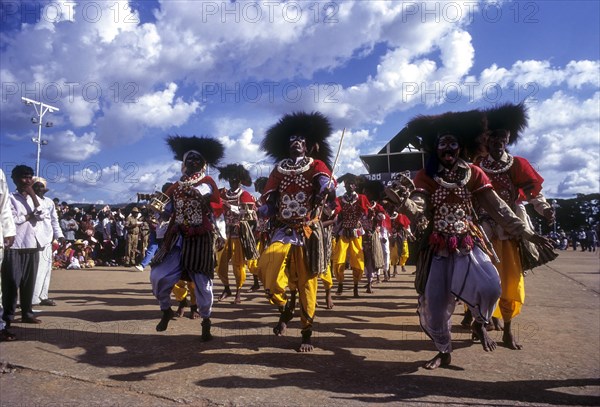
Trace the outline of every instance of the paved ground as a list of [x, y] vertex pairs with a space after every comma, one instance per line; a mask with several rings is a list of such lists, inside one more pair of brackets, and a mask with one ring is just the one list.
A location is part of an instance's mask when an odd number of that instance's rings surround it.
[[[549, 266], [542, 267], [526, 277], [527, 301], [523, 314], [514, 322], [523, 351], [512, 351], [502, 347], [491, 353], [485, 353], [466, 331], [454, 327], [455, 348], [452, 367], [431, 372], [421, 368], [423, 362], [434, 355], [433, 345], [421, 332], [415, 312], [416, 298], [410, 273], [402, 274], [391, 282], [378, 285], [375, 293], [354, 299], [347, 295], [336, 298], [335, 310], [318, 309], [315, 338], [316, 352], [301, 355], [293, 350], [299, 343], [298, 321], [293, 322], [286, 337], [274, 338], [271, 329], [277, 319], [274, 310], [258, 293], [246, 294], [240, 306], [229, 302], [215, 304], [213, 319], [215, 340], [203, 344], [199, 339], [199, 322], [184, 318], [172, 321], [166, 333], [154, 331], [160, 315], [148, 282], [149, 272], [129, 272], [119, 268], [78, 271], [57, 270], [53, 275], [50, 295], [58, 301], [57, 307], [39, 307], [43, 324], [36, 326], [18, 323], [12, 325], [19, 341], [0, 344], [0, 356], [4, 372], [0, 377], [0, 406], [74, 406], [273, 405], [357, 406], [372, 403], [424, 405], [450, 404], [495, 405], [600, 405], [600, 267], [598, 253], [564, 252]], [[458, 308], [453, 322], [458, 323], [461, 318]], [[217, 283], [214, 292], [219, 293], [222, 287]]]

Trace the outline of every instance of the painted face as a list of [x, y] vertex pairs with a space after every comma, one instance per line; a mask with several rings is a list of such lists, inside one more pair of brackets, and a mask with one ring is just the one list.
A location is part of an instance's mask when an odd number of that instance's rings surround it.
[[197, 172], [201, 170], [205, 163], [203, 158], [199, 153], [191, 152], [187, 154], [184, 164], [188, 174], [192, 174]]
[[240, 186], [240, 180], [236, 177], [231, 177], [229, 180], [230, 190], [234, 191], [235, 190]]
[[356, 190], [356, 186], [357, 187], [355, 182], [345, 182], [344, 185], [347, 193], [352, 193]]
[[500, 158], [505, 151], [509, 141], [509, 132], [504, 130], [500, 130], [492, 133], [488, 138], [487, 147], [488, 147], [488, 151], [492, 157], [496, 160], [500, 159]]
[[290, 150], [290, 154], [293, 158], [305, 156], [306, 152], [306, 140], [304, 136], [295, 134], [290, 136], [289, 141]]
[[440, 162], [444, 167], [449, 168], [453, 166], [458, 158], [460, 151], [460, 145], [456, 137], [448, 134], [440, 137], [437, 144], [437, 155]]

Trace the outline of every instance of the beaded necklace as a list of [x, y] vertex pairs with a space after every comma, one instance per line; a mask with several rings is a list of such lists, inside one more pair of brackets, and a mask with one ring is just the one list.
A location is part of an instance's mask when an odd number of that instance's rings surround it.
[[437, 175], [436, 175], [432, 178], [441, 186], [445, 188], [451, 189], [455, 189], [464, 187], [468, 182], [470, 180], [471, 174], [471, 169], [467, 165], [466, 170], [464, 177], [460, 180], [456, 182], [448, 182], [443, 179]]
[[494, 163], [503, 164], [498, 161], [492, 161], [488, 159], [488, 157], [484, 158], [481, 162], [479, 166], [485, 172], [489, 174], [497, 174], [508, 171], [512, 166], [514, 161], [514, 157], [507, 153], [508, 159], [507, 163], [503, 165], [497, 169], [492, 169], [486, 165], [493, 165]]
[[310, 157], [305, 157], [296, 164], [293, 159], [290, 158], [282, 160], [277, 166], [277, 170], [281, 173], [285, 175], [295, 175], [303, 173], [307, 171], [310, 167], [314, 160]]
[[342, 197], [342, 199], [345, 203], [350, 204], [355, 203], [358, 198], [358, 194], [354, 193], [350, 194], [345, 193]]
[[202, 171], [193, 174], [193, 175], [189, 176], [185, 176], [182, 178], [188, 178], [184, 180], [180, 180], [179, 183], [182, 186], [188, 187], [194, 185], [203, 178], [205, 177], [205, 173], [204, 170], [200, 170]]
[[241, 188], [239, 188], [231, 194], [229, 190], [228, 189], [225, 193], [227, 201], [238, 200], [241, 195], [243, 191]]

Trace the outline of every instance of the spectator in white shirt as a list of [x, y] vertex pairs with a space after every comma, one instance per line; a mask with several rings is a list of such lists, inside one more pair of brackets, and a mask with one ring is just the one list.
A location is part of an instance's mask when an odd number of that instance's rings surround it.
[[9, 328], [14, 320], [18, 294], [20, 298], [22, 323], [38, 324], [42, 322], [34, 316], [32, 308], [32, 300], [39, 261], [40, 252], [48, 239], [36, 225], [43, 219], [44, 213], [38, 198], [33, 189], [33, 168], [23, 165], [18, 165], [12, 170], [11, 177], [16, 186], [17, 190], [10, 195], [11, 208], [16, 228], [15, 241], [11, 248], [5, 250], [5, 258], [2, 264], [1, 274], [2, 284], [3, 319]]
[[48, 294], [52, 268], [53, 252], [52, 244], [54, 240], [58, 240], [61, 244], [65, 241], [55, 209], [54, 202], [49, 198], [44, 196], [48, 190], [46, 180], [40, 177], [34, 177], [33, 182], [33, 188], [39, 200], [43, 213], [42, 220], [38, 222], [36, 227], [41, 229], [41, 231], [47, 239], [44, 243], [40, 256], [35, 286], [31, 305], [56, 306], [55, 301], [49, 298]]
[[[0, 169], [0, 263], [2, 265], [4, 249], [10, 248], [14, 242], [16, 230], [12, 214], [7, 183], [5, 175], [2, 169]], [[9, 331], [3, 319], [0, 318], [0, 342], [5, 341], [11, 341], [16, 340], [16, 336]], [[3, 314], [2, 299], [2, 292], [0, 289], [0, 317]], [[0, 276], [0, 286], [1, 284], [1, 274]]]

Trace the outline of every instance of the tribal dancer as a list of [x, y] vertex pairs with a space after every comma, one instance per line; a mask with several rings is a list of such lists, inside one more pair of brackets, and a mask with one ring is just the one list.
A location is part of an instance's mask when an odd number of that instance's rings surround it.
[[[254, 230], [256, 245], [256, 250], [259, 255], [259, 257], [268, 245], [270, 241], [270, 232], [269, 219], [261, 218], [257, 218]], [[258, 262], [258, 257], [257, 259], [248, 260], [248, 267], [254, 278], [254, 282], [252, 286], [248, 291], [252, 292], [260, 290], [260, 283], [264, 280], [262, 275], [259, 273]], [[268, 179], [267, 177], [258, 177], [254, 183], [255, 191], [260, 194], [256, 202], [256, 207], [260, 207], [263, 203], [260, 198], [264, 191], [264, 188]]]
[[317, 209], [326, 198], [333, 199], [334, 195], [333, 188], [329, 189], [331, 172], [326, 163], [330, 160], [331, 151], [326, 141], [332, 131], [329, 122], [321, 113], [295, 113], [286, 115], [268, 130], [261, 147], [278, 162], [268, 179], [261, 201], [266, 202], [258, 210], [259, 216], [265, 218], [274, 217], [273, 235], [270, 244], [260, 257], [258, 266], [263, 277], [267, 297], [273, 304], [278, 306], [281, 314], [277, 326], [273, 329], [276, 336], [284, 335], [288, 323], [293, 317], [293, 304], [287, 303], [286, 284], [292, 290], [297, 288], [301, 307], [302, 339], [299, 352], [309, 352], [313, 350], [311, 340], [313, 320], [315, 316], [318, 274], [325, 272], [327, 260], [324, 255], [321, 225], [319, 221], [313, 217]]
[[407, 271], [405, 267], [407, 261], [410, 254], [408, 244], [408, 242], [412, 235], [410, 228], [410, 220], [406, 215], [393, 211], [390, 216], [392, 225], [391, 240], [391, 245], [390, 249], [391, 255], [390, 263], [393, 267], [392, 277], [397, 276], [397, 266], [400, 265], [402, 273]]
[[381, 236], [382, 225], [387, 215], [384, 208], [377, 202], [381, 197], [385, 188], [382, 183], [378, 181], [372, 180], [364, 183], [362, 190], [369, 201], [368, 213], [362, 217], [361, 224], [365, 232], [362, 241], [366, 278], [367, 280], [366, 293], [373, 293], [372, 285], [374, 277], [378, 275], [378, 270], [384, 267], [385, 263], [382, 245], [382, 234]]
[[[489, 155], [478, 159], [476, 163], [490, 179], [494, 189], [512, 210], [524, 220], [527, 215], [519, 201], [524, 200], [532, 204], [535, 210], [546, 219], [550, 224], [554, 222], [554, 211], [541, 192], [543, 179], [525, 158], [509, 155], [506, 146], [516, 142], [527, 123], [527, 110], [522, 104], [516, 105], [508, 104], [486, 111], [490, 133], [486, 144]], [[507, 233], [495, 223], [493, 219], [482, 210], [480, 216], [500, 261], [496, 266], [500, 274], [502, 290], [498, 306], [493, 316], [504, 320], [503, 344], [509, 348], [516, 350], [523, 349], [512, 333], [511, 322], [520, 312], [525, 299], [523, 268], [519, 254], [519, 238]], [[546, 260], [553, 260], [556, 256], [550, 255]], [[536, 265], [542, 265], [544, 261]]]
[[361, 218], [368, 214], [370, 204], [366, 196], [356, 192], [358, 184], [358, 177], [352, 174], [346, 174], [339, 178], [338, 182], [343, 181], [346, 191], [346, 193], [336, 199], [337, 204], [336, 213], [338, 216], [337, 241], [333, 252], [332, 259], [334, 271], [338, 284], [337, 294], [341, 295], [343, 291], [344, 273], [346, 265], [346, 259], [348, 258], [353, 274], [354, 292], [354, 297], [358, 297], [358, 285], [364, 272], [365, 264], [362, 242], [362, 237], [364, 234], [364, 230], [361, 224]]
[[[248, 186], [252, 185], [250, 174], [241, 164], [230, 164], [220, 168], [219, 180], [228, 180], [230, 188], [221, 190], [221, 198], [223, 203], [226, 228], [226, 243], [218, 263], [218, 275], [224, 286], [224, 290], [219, 299], [219, 302], [232, 295], [229, 283], [228, 268], [231, 259], [236, 283], [235, 304], [241, 303], [241, 290], [246, 278], [247, 259], [244, 252], [243, 239], [248, 237], [243, 233], [248, 232], [248, 220], [255, 220], [255, 199], [250, 193], [242, 189], [241, 185]], [[254, 236], [251, 236], [251, 244], [255, 246]], [[246, 222], [245, 226], [241, 222]]]
[[156, 331], [165, 331], [174, 314], [171, 308], [170, 294], [174, 286], [182, 277], [185, 272], [194, 283], [198, 311], [202, 319], [202, 340], [206, 341], [212, 339], [210, 318], [213, 301], [213, 280], [216, 263], [215, 247], [218, 233], [215, 225], [213, 209], [220, 209], [221, 202], [217, 185], [205, 172], [208, 165], [216, 165], [224, 153], [224, 146], [215, 139], [209, 138], [172, 136], [166, 139], [176, 158], [183, 162], [182, 170], [183, 176], [165, 193], [172, 199], [169, 205], [172, 212], [170, 224], [161, 247], [153, 259], [150, 279], [154, 295], [158, 299], [163, 316], [156, 327]]
[[402, 187], [393, 184], [387, 191], [390, 199], [395, 202], [400, 210], [415, 218], [423, 214], [430, 214], [428, 244], [419, 253], [415, 286], [419, 294], [418, 312], [421, 326], [434, 343], [438, 351], [437, 355], [425, 364], [425, 368], [432, 369], [451, 364], [451, 319], [457, 298], [467, 304], [471, 310], [475, 320], [472, 325], [473, 332], [481, 341], [484, 351], [493, 351], [497, 345], [487, 334], [484, 325], [489, 322], [501, 291], [499, 275], [486, 252], [485, 239], [482, 235], [473, 215], [473, 198], [477, 198], [480, 204], [494, 220], [513, 235], [544, 245], [550, 244], [547, 240], [528, 231], [525, 225], [495, 193], [488, 178], [481, 169], [465, 161], [470, 147], [485, 130], [485, 116], [479, 111], [457, 113], [447, 113], [440, 116], [420, 116], [410, 121], [408, 127], [413, 136], [420, 136], [423, 141], [423, 147], [430, 155], [425, 169], [418, 172], [414, 180], [416, 189], [409, 197]]

